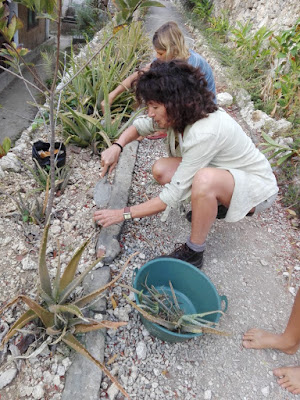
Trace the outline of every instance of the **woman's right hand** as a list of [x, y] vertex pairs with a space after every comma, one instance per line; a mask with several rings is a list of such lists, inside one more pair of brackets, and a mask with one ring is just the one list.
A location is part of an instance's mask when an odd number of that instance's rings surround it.
[[[109, 93], [108, 98], [108, 102], [110, 108], [115, 98], [115, 96], [111, 93], [113, 92]], [[104, 115], [105, 111], [105, 102], [104, 100], [100, 103], [103, 115]]]
[[118, 162], [121, 151], [121, 150], [118, 145], [113, 145], [101, 153], [101, 162], [100, 160], [101, 169], [100, 174], [101, 178], [103, 178], [107, 172], [110, 174], [116, 166]]

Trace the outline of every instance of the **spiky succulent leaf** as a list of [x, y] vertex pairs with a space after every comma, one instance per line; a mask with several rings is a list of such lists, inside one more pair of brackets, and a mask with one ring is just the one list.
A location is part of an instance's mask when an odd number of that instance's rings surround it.
[[79, 307], [76, 306], [71, 304], [67, 305], [60, 305], [54, 304], [49, 307], [49, 311], [53, 313], [68, 313], [74, 315], [75, 315], [79, 318], [84, 318], [84, 317]]
[[25, 304], [27, 304], [30, 309], [34, 311], [41, 320], [46, 328], [50, 327], [54, 325], [54, 315], [38, 304], [38, 303], [27, 296], [23, 295], [20, 295], [19, 298], [23, 300]]
[[74, 333], [84, 333], [97, 330], [104, 329], [104, 328], [109, 329], [118, 329], [119, 327], [126, 326], [128, 322], [121, 322], [123, 321], [118, 322], [108, 321], [107, 320], [99, 321], [96, 322], [92, 320], [89, 324], [80, 323], [82, 324], [76, 324]]
[[67, 345], [96, 364], [109, 378], [116, 385], [123, 395], [127, 398], [129, 398], [128, 394], [116, 379], [110, 372], [103, 363], [102, 363], [91, 355], [88, 351], [71, 333], [67, 333], [62, 339]]
[[23, 328], [26, 324], [37, 318], [37, 315], [32, 309], [28, 310], [23, 314], [21, 316], [12, 326], [2, 340], [0, 348], [2, 348], [3, 345], [8, 342], [10, 338], [14, 336], [18, 331], [18, 330]]
[[193, 325], [182, 325], [180, 329], [182, 333], [209, 333], [218, 335], [223, 336], [229, 336], [232, 334], [212, 327], [197, 327]]
[[81, 308], [88, 304], [106, 290], [119, 280], [127, 266], [133, 257], [139, 253], [136, 252], [130, 256], [122, 268], [117, 276], [110, 282], [106, 285], [83, 297], [77, 300], [72, 304], [74, 304]]
[[87, 240], [77, 251], [72, 258], [68, 264], [60, 280], [59, 287], [59, 292], [61, 293], [74, 279], [74, 277], [76, 273], [79, 262], [83, 252], [88, 244], [89, 244], [90, 240]]
[[132, 307], [136, 309], [143, 317], [152, 322], [160, 325], [172, 331], [176, 329], [176, 324], [170, 321], [167, 321], [163, 319], [158, 317], [154, 317], [154, 316], [145, 311], [140, 307], [132, 301], [129, 298], [129, 297], [124, 294], [122, 295], [125, 297]]
[[[76, 287], [79, 286], [87, 274], [101, 261], [102, 257], [98, 259], [88, 267], [87, 266], [86, 270], [82, 273], [69, 284], [59, 295], [58, 304], [63, 304]], [[81, 306], [75, 302], [73, 303], [81, 308]]]

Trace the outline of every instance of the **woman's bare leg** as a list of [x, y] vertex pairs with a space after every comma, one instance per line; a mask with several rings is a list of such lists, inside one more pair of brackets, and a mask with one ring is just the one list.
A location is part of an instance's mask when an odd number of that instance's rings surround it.
[[152, 169], [153, 176], [156, 181], [162, 185], [164, 185], [170, 182], [179, 165], [182, 160], [182, 158], [178, 157], [165, 157], [167, 158], [162, 158], [158, 160], [153, 164]]
[[[300, 289], [299, 287], [287, 326], [283, 334], [275, 334], [259, 329], [251, 329], [244, 334], [243, 341], [243, 345], [245, 348], [256, 349], [273, 348], [288, 354], [294, 354], [299, 349], [300, 345]], [[282, 367], [273, 370], [274, 375], [279, 378], [277, 381], [280, 386], [285, 389], [294, 394], [300, 394], [300, 367]]]
[[229, 207], [234, 187], [234, 177], [226, 170], [211, 168], [203, 168], [197, 172], [194, 178], [192, 188], [192, 229], [190, 239], [192, 243], [199, 244], [204, 243], [207, 235], [212, 225], [216, 218], [218, 206], [218, 202], [227, 207]]
[[297, 293], [290, 317], [287, 326], [285, 330], [282, 334], [276, 334], [263, 330], [254, 328], [246, 332], [243, 337], [243, 345], [245, 348], [256, 349], [273, 348], [281, 351], [288, 354], [293, 354], [297, 351], [300, 346], [300, 288]]

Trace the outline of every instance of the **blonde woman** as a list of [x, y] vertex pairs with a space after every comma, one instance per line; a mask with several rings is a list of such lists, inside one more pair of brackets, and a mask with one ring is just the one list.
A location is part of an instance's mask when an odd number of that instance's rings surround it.
[[[216, 104], [216, 92], [214, 79], [212, 70], [209, 64], [204, 58], [194, 51], [189, 49], [186, 45], [184, 36], [176, 23], [176, 22], [171, 21], [162, 25], [154, 34], [152, 41], [156, 55], [156, 59], [163, 61], [169, 61], [175, 59], [179, 59], [187, 61], [187, 63], [201, 70], [207, 82], [207, 87], [214, 95], [214, 101]], [[109, 106], [113, 103], [116, 97], [126, 90], [128, 90], [132, 87], [132, 83], [138, 78], [138, 71], [136, 71], [122, 82], [113, 91], [109, 93]], [[164, 137], [167, 135], [159, 133], [161, 134], [157, 136], [152, 136], [148, 138], [157, 138]], [[146, 72], [150, 67], [149, 63], [144, 69]], [[104, 111], [104, 100], [101, 104], [103, 113]]]

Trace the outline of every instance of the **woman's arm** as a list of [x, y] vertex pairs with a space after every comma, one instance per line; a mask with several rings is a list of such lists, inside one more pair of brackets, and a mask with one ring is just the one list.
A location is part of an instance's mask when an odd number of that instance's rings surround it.
[[[132, 88], [132, 84], [138, 77], [139, 71], [137, 71], [133, 73], [119, 84], [113, 91], [109, 93], [108, 97], [109, 107], [114, 102], [115, 98], [125, 91], [125, 90], [129, 90]], [[102, 112], [104, 113], [105, 112], [104, 105], [104, 99], [101, 103]], [[143, 70], [147, 70], [151, 67], [149, 63]]]
[[[166, 205], [158, 196], [146, 202], [136, 205], [130, 207], [130, 210], [132, 218], [140, 218], [153, 215], [165, 210]], [[94, 219], [97, 224], [105, 227], [122, 222], [124, 219], [123, 213], [125, 209], [116, 209], [112, 210], [108, 209], [98, 210], [94, 213]]]
[[132, 125], [123, 132], [119, 138], [115, 143], [117, 143], [121, 146], [113, 145], [101, 153], [101, 170], [100, 177], [103, 178], [109, 169], [110, 174], [116, 166], [118, 162], [121, 151], [121, 147], [122, 148], [127, 144], [137, 139], [139, 136], [137, 129]]

